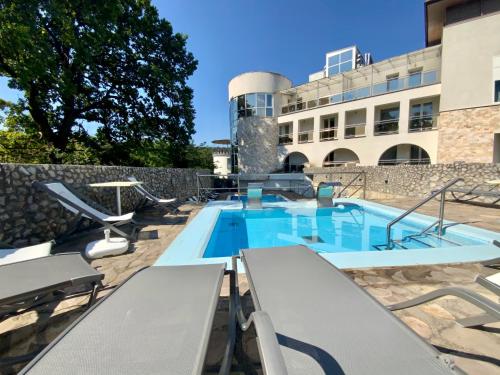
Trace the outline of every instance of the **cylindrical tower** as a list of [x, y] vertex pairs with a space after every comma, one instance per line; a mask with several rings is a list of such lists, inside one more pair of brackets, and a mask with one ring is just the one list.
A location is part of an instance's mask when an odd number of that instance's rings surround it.
[[268, 72], [247, 72], [234, 77], [229, 83], [228, 88], [230, 107], [230, 125], [232, 156], [232, 172], [255, 173], [269, 173], [279, 168], [277, 147], [278, 143], [278, 128], [277, 121], [278, 111], [280, 107], [278, 91], [291, 87], [291, 81], [280, 74]]

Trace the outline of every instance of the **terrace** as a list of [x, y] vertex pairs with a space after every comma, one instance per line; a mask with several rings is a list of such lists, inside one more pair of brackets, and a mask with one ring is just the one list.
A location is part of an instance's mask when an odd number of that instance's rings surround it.
[[[472, 374], [496, 374], [500, 363], [498, 352], [500, 345], [500, 324], [496, 323], [482, 329], [466, 329], [457, 325], [454, 320], [476, 314], [478, 310], [462, 300], [452, 297], [446, 297], [424, 305], [394, 313], [406, 324], [423, 338], [441, 351], [452, 356], [459, 367]], [[384, 305], [398, 302], [432, 290], [448, 286], [461, 286], [478, 292], [487, 297], [495, 299], [493, 295], [473, 282], [476, 274], [489, 275], [494, 271], [476, 263], [460, 264], [360, 269], [345, 270], [350, 277]], [[149, 211], [140, 214], [150, 218], [151, 224], [142, 229], [141, 239], [134, 243], [135, 252], [92, 261], [91, 265], [105, 275], [104, 283], [109, 287], [115, 286], [139, 269], [152, 264], [192, 219], [196, 217], [203, 207], [199, 204], [183, 204], [180, 216]], [[43, 305], [32, 311], [3, 320], [0, 324], [0, 352], [2, 356], [22, 355], [45, 346], [84, 311], [83, 306], [86, 302], [86, 295], [55, 303]], [[229, 284], [225, 280], [210, 341], [207, 362], [207, 373], [216, 373], [223, 354], [223, 345], [227, 330], [227, 320]], [[473, 226], [500, 232], [497, 209], [449, 202], [447, 206], [447, 218], [454, 221], [466, 221], [473, 217], [477, 219]], [[232, 374], [250, 373], [260, 370], [255, 332], [243, 335], [243, 341], [238, 343]], [[245, 275], [239, 277], [243, 306], [247, 313], [253, 310]], [[92, 237], [86, 237], [74, 242], [65, 243], [58, 251], [81, 251]], [[417, 201], [409, 199], [385, 199], [377, 202], [405, 209]], [[418, 212], [434, 215], [438, 208], [437, 202], [432, 202]], [[19, 367], [4, 367], [5, 373], [16, 373]], [[279, 192], [291, 199], [298, 198], [295, 193]], [[109, 288], [99, 293], [99, 299], [109, 292]], [[157, 236], [147, 235], [156, 232]]]

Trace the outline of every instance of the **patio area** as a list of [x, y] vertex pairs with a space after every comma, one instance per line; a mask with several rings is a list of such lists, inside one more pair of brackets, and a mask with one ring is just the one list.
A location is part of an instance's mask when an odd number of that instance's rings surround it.
[[[467, 303], [454, 297], [447, 297], [421, 306], [401, 311], [396, 313], [405, 323], [439, 350], [452, 356], [459, 367], [471, 374], [500, 374], [500, 323], [491, 324], [481, 329], [468, 329], [458, 326], [454, 320], [477, 314], [479, 310]], [[445, 286], [461, 286], [478, 292], [489, 298], [498, 298], [473, 282], [477, 273], [486, 276], [495, 272], [478, 264], [455, 264], [451, 265], [417, 266], [378, 269], [346, 270], [355, 281], [383, 304], [392, 304]], [[103, 297], [113, 287], [141, 268], [151, 265], [203, 206], [194, 204], [184, 204], [179, 215], [159, 214], [153, 210], [141, 213], [141, 220], [149, 223], [141, 232], [140, 240], [133, 244], [135, 251], [126, 254], [92, 261], [91, 265], [105, 275], [104, 283], [106, 287], [98, 296]], [[84, 311], [87, 296], [81, 296], [41, 306], [27, 313], [0, 321], [0, 357], [22, 355], [43, 348]], [[472, 225], [500, 232], [500, 217], [498, 209], [451, 202], [446, 204], [445, 218], [453, 221], [468, 222]], [[227, 331], [228, 298], [220, 299], [212, 333], [207, 362], [207, 373], [215, 373], [223, 354], [223, 344]], [[258, 352], [255, 339], [255, 334], [252, 330], [243, 335], [243, 340], [237, 343], [233, 366], [234, 374], [249, 374], [260, 373]], [[244, 309], [248, 312], [252, 311], [252, 304], [244, 275], [239, 275], [240, 289]], [[91, 238], [87, 237], [59, 246], [58, 251], [82, 251]], [[402, 208], [410, 208], [416, 201], [391, 199], [376, 202]], [[436, 215], [439, 203], [433, 201], [418, 211], [425, 214]], [[0, 370], [0, 374], [15, 374], [21, 366], [12, 366]], [[225, 279], [222, 292], [224, 298], [229, 294], [228, 283]]]

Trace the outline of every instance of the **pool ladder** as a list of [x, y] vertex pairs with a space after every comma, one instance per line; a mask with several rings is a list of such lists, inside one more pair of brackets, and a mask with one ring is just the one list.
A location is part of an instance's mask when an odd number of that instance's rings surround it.
[[[414, 206], [388, 223], [386, 229], [386, 237], [387, 241], [386, 246], [386, 250], [390, 250], [393, 249], [396, 243], [402, 242], [402, 240], [398, 241], [392, 239], [391, 232], [391, 228], [397, 223], [440, 194], [440, 201], [439, 218], [434, 222], [419, 233], [412, 236], [423, 236], [430, 233], [433, 228], [437, 228], [437, 234], [438, 238], [442, 239], [443, 231], [444, 212], [445, 204], [445, 196], [446, 192], [450, 187], [463, 180], [462, 178], [453, 178], [440, 188], [430, 192], [430, 194]], [[452, 242], [447, 240], [445, 241]]]

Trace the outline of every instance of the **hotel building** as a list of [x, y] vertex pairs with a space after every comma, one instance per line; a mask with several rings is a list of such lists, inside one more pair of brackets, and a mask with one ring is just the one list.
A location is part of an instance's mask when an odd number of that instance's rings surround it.
[[445, 163], [461, 162], [500, 163], [500, 0], [427, 0], [425, 4], [425, 48], [377, 62], [354, 46], [326, 53], [323, 70], [310, 74], [307, 83], [293, 86], [290, 80], [280, 74], [268, 72], [248, 72], [237, 76], [229, 82], [230, 123], [232, 172], [260, 173], [301, 171], [305, 167], [331, 167], [347, 165], [379, 165]]

